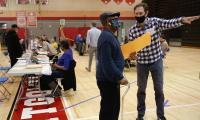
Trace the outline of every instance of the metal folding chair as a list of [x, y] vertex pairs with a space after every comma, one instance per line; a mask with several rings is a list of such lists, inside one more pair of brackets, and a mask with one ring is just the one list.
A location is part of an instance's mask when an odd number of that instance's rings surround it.
[[0, 86], [2, 86], [3, 90], [1, 88], [0, 91], [4, 97], [3, 99], [0, 100], [7, 99], [8, 99], [11, 94], [4, 85], [5, 82], [9, 80], [9, 78], [7, 77], [0, 77]]
[[8, 77], [12, 80], [11, 83], [15, 82], [14, 81], [14, 78], [13, 77], [6, 74], [9, 70], [10, 69], [12, 68], [9, 66], [2, 66], [1, 64], [0, 69], [2, 76], [4, 76]]

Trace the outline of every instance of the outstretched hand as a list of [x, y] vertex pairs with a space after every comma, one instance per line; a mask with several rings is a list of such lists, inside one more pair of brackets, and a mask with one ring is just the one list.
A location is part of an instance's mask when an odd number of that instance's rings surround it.
[[190, 23], [196, 20], [200, 19], [200, 16], [192, 16], [190, 17], [183, 17], [182, 19], [182, 23], [185, 24], [192, 24]]

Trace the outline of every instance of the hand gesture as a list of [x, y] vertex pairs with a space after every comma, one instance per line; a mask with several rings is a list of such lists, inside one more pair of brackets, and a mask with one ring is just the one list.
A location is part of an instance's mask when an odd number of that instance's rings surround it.
[[184, 24], [192, 24], [190, 23], [196, 20], [200, 19], [200, 16], [193, 16], [189, 17], [183, 17], [181, 22]]

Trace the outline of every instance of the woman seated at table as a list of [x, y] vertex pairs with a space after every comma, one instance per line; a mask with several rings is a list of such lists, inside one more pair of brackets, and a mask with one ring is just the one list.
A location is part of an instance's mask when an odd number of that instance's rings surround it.
[[39, 44], [42, 48], [41, 47], [42, 51], [47, 51], [48, 55], [48, 56], [50, 60], [54, 58], [54, 57], [57, 53], [57, 50], [51, 46], [51, 45], [48, 41], [47, 37], [43, 37], [45, 36], [41, 37], [40, 42], [39, 40]]
[[[71, 49], [67, 40], [64, 40], [60, 42], [61, 48], [62, 52], [63, 50], [63, 55], [58, 59], [57, 63], [52, 64], [52, 75], [50, 76], [45, 76], [47, 75], [43, 76], [43, 77], [47, 83], [50, 88], [54, 91], [55, 87], [56, 88], [57, 84], [55, 81], [56, 78], [64, 78], [64, 71], [68, 70], [70, 66], [71, 61], [73, 61], [73, 54], [72, 49]], [[61, 90], [59, 86], [58, 89], [56, 89], [55, 94], [52, 96], [60, 96], [61, 94]]]

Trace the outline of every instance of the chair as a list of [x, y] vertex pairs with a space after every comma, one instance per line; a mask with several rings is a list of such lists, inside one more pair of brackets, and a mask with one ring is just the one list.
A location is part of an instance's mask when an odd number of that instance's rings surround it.
[[10, 76], [9, 76], [6, 74], [9, 70], [10, 69], [12, 68], [9, 66], [0, 66], [0, 70], [2, 74], [2, 76], [6, 76], [10, 78], [11, 78], [12, 81], [10, 82], [13, 83], [14, 82], [14, 78], [13, 78]]
[[[61, 83], [63, 85], [64, 91], [68, 90], [72, 88], [73, 88], [74, 91], [76, 91], [76, 81], [75, 70], [74, 69], [76, 65], [76, 61], [74, 60], [72, 60], [70, 64], [70, 66], [68, 70], [62, 72], [64, 72], [64, 78], [60, 79], [62, 78], [60, 78], [56, 79], [57, 83], [58, 83], [58, 80], [61, 79]], [[57, 89], [58, 89], [59, 85], [60, 84], [57, 84], [56, 88], [54, 89], [52, 93], [54, 94]]]
[[68, 70], [64, 71], [65, 72], [64, 75], [64, 79], [61, 80], [61, 84], [63, 85], [64, 91], [67, 90], [71, 89], [72, 87], [75, 92], [76, 90], [76, 79], [75, 70], [74, 70], [76, 66], [76, 61], [74, 60], [72, 60], [70, 64], [70, 66]]
[[11, 94], [6, 88], [3, 84], [10, 79], [7, 77], [0, 77], [0, 86], [2, 86], [3, 90], [0, 90], [0, 91], [4, 97], [2, 100], [4, 99], [8, 99], [8, 98]]

